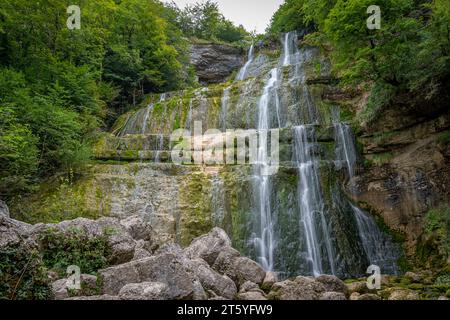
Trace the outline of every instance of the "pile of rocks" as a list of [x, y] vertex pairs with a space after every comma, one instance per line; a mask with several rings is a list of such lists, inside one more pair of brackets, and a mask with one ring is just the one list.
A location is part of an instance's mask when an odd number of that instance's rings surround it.
[[[230, 239], [222, 229], [214, 228], [211, 232], [194, 240], [185, 250], [173, 243], [163, 245], [150, 256], [137, 259], [98, 271], [102, 281], [102, 295], [88, 299], [122, 299], [145, 300], [169, 299], [220, 300], [225, 299], [258, 300], [274, 299], [289, 300], [308, 300], [312, 299], [343, 300], [348, 297], [348, 291], [346, 285], [339, 279], [333, 276], [321, 276], [315, 279], [308, 277], [298, 277], [293, 280], [277, 282], [276, 277], [273, 273], [264, 271], [260, 265], [248, 258], [240, 255], [238, 251], [232, 248]], [[77, 297], [71, 299], [84, 299], [87, 297]]]
[[182, 248], [174, 243], [161, 243], [149, 224], [137, 215], [123, 220], [112, 218], [102, 218], [97, 221], [81, 218], [56, 224], [43, 224], [31, 225], [11, 219], [6, 215], [0, 215], [0, 248], [17, 244], [21, 242], [39, 250], [38, 235], [50, 228], [70, 236], [70, 231], [75, 228], [83, 231], [89, 237], [96, 237], [108, 231], [107, 244], [110, 250], [110, 267], [98, 271], [97, 276], [81, 274], [81, 290], [77, 291], [69, 289], [69, 279], [61, 279], [54, 273], [49, 274], [53, 281], [52, 287], [56, 299], [67, 299], [92, 300], [97, 299], [146, 300], [179, 299], [229, 299], [252, 300], [278, 299], [285, 300], [308, 300], [312, 299], [343, 300], [349, 297], [347, 286], [335, 276], [300, 277], [278, 282], [275, 273], [266, 272], [259, 264], [248, 258], [241, 256], [239, 252], [232, 248], [230, 239], [223, 229], [215, 228], [206, 235], [194, 239], [188, 247]]

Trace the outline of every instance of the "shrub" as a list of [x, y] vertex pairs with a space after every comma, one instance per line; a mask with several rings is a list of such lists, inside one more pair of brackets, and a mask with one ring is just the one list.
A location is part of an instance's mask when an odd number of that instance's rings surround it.
[[47, 276], [47, 271], [38, 251], [26, 247], [23, 245], [18, 247], [14, 246], [7, 247], [0, 249], [0, 299], [23, 300], [43, 300], [52, 298], [52, 291], [50, 286], [50, 282]]
[[39, 240], [44, 264], [50, 269], [54, 270], [62, 276], [66, 275], [67, 266], [74, 265], [79, 267], [82, 273], [89, 274], [95, 274], [98, 270], [107, 266], [109, 252], [107, 244], [107, 234], [97, 237], [89, 237], [84, 231], [74, 228], [65, 233], [52, 229], [48, 229], [39, 235]]

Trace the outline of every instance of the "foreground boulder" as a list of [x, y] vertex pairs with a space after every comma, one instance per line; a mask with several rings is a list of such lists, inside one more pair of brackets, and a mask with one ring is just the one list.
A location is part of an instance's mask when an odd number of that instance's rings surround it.
[[211, 232], [206, 235], [199, 237], [193, 240], [191, 244], [185, 249], [186, 256], [191, 259], [200, 258], [206, 261], [209, 265], [213, 265], [216, 259], [222, 251], [226, 249], [231, 247], [231, 241], [225, 231], [219, 228], [213, 228]]
[[287, 280], [280, 282], [275, 283], [272, 287], [271, 293], [270, 291], [269, 295], [270, 297], [277, 300], [318, 300], [326, 290], [324, 285], [313, 278], [308, 277], [299, 276], [292, 280]]
[[194, 279], [192, 274], [187, 268], [180, 258], [172, 254], [161, 254], [140, 260], [131, 261], [127, 263], [101, 270], [99, 272], [103, 282], [103, 293], [110, 295], [117, 295], [124, 286], [130, 283], [155, 282], [161, 282], [167, 284], [168, 288], [166, 293], [168, 299], [194, 299]]
[[321, 275], [315, 279], [322, 284], [327, 292], [334, 292], [341, 293], [345, 296], [348, 297], [349, 295], [349, 291], [346, 284], [341, 280], [335, 276], [333, 275]]
[[143, 282], [141, 283], [131, 283], [126, 285], [120, 289], [118, 296], [123, 300], [164, 300], [169, 299], [170, 295], [168, 294], [169, 288], [167, 284], [159, 282]]
[[227, 299], [233, 299], [237, 292], [237, 288], [234, 282], [230, 278], [225, 275], [221, 275], [212, 269], [210, 267], [205, 261], [199, 258], [191, 261], [191, 267], [194, 271], [194, 273], [198, 278], [204, 289], [213, 291], [215, 295], [223, 297]]

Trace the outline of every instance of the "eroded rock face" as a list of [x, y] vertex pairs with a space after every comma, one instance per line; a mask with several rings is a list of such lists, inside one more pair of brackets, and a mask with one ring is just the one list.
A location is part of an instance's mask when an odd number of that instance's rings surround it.
[[211, 44], [193, 44], [191, 47], [191, 62], [194, 66], [196, 70], [199, 82], [202, 84], [206, 84], [223, 82], [232, 72], [238, 70], [244, 63], [244, 55], [241, 49], [229, 45]]
[[450, 195], [447, 187], [450, 183], [450, 157], [448, 142], [444, 143], [440, 138], [441, 134], [450, 127], [450, 115], [443, 115], [430, 120], [416, 118], [416, 123], [403, 128], [401, 121], [387, 132], [382, 131], [368, 134], [360, 139], [364, 146], [364, 157], [374, 163], [349, 182], [350, 195], [356, 200], [366, 203], [382, 215], [383, 219], [389, 228], [403, 233], [406, 237], [405, 249], [407, 254], [411, 256], [415, 254], [416, 245], [423, 231], [425, 214], [431, 209], [442, 203], [449, 203]]

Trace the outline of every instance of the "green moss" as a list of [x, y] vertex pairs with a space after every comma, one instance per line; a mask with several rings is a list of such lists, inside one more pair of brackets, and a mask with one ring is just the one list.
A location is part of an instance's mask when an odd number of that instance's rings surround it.
[[410, 284], [408, 288], [414, 290], [423, 290], [424, 288], [424, 284], [416, 283], [412, 283], [414, 284]]
[[27, 196], [26, 201], [19, 196], [12, 201], [11, 210], [13, 216], [18, 219], [32, 224], [41, 222], [46, 223], [57, 223], [64, 220], [70, 220], [79, 217], [83, 217], [93, 219], [100, 217], [100, 212], [87, 204], [90, 199], [96, 199], [95, 189], [91, 190], [93, 182], [91, 174], [88, 169], [86, 173], [71, 184], [64, 178], [53, 178], [42, 184], [37, 192], [31, 196]]
[[183, 208], [181, 213], [179, 225], [179, 240], [182, 246], [186, 246], [190, 244], [193, 239], [201, 235], [208, 233], [213, 227], [211, 214], [212, 210], [210, 198], [211, 182], [203, 173], [194, 172], [187, 176], [180, 190], [180, 206]]

